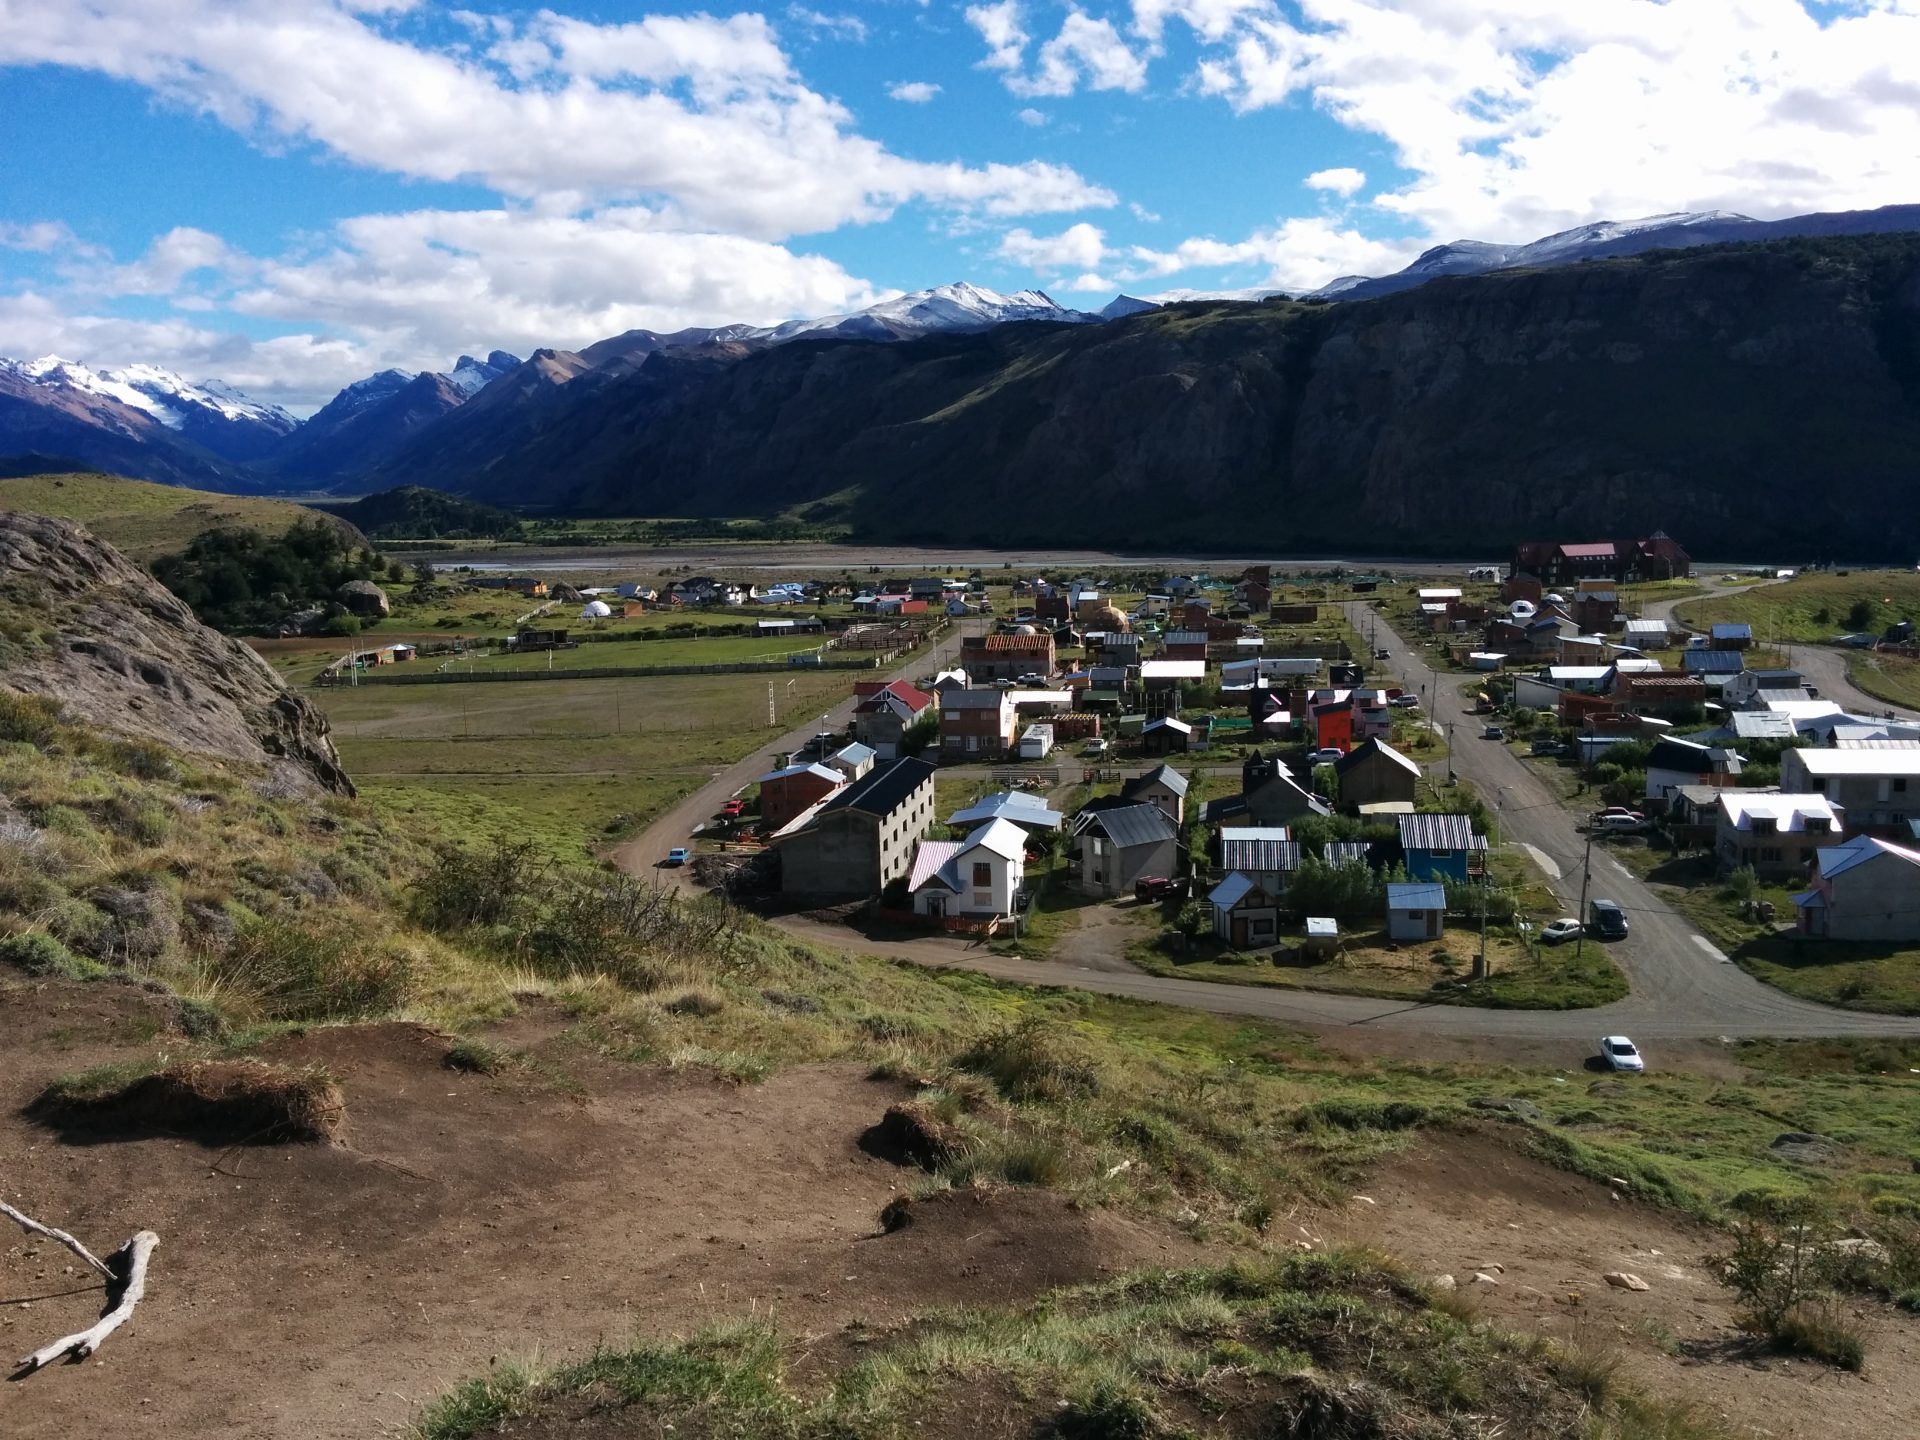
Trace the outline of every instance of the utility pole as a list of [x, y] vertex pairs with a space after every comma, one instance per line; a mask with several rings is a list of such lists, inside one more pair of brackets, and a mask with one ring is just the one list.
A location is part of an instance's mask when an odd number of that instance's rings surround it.
[[1593, 839], [1593, 833], [1590, 827], [1586, 838], [1581, 893], [1578, 912], [1575, 918], [1581, 927], [1577, 934], [1575, 956], [1576, 960], [1582, 959], [1591, 869], [1591, 854]]
[[1483, 870], [1480, 888], [1480, 917], [1479, 951], [1474, 970], [1474, 978], [1484, 980], [1488, 974], [1487, 951], [1488, 903], [1488, 876], [1483, 863]]

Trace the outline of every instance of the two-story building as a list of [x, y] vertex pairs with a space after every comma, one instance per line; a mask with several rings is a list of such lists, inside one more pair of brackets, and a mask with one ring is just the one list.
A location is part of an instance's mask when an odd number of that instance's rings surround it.
[[1920, 817], [1920, 748], [1895, 748], [1787, 749], [1780, 755], [1780, 783], [1784, 791], [1822, 794], [1844, 809], [1850, 828], [1904, 837], [1910, 820]]
[[803, 763], [786, 766], [758, 777], [761, 820], [769, 834], [780, 830], [846, 783], [847, 776], [827, 764]]
[[1009, 691], [990, 689], [949, 690], [940, 697], [940, 754], [944, 761], [996, 761], [1006, 758], [1014, 741], [1016, 710]]
[[1488, 843], [1486, 837], [1474, 830], [1470, 815], [1435, 812], [1398, 816], [1398, 836], [1402, 860], [1410, 881], [1466, 882], [1483, 876]]
[[915, 913], [926, 917], [989, 920], [1013, 915], [1024, 883], [1025, 830], [1005, 818], [995, 818], [977, 828], [963, 841], [920, 840], [909, 882]]
[[1841, 835], [1846, 813], [1822, 795], [1802, 793], [1753, 794], [1724, 792], [1719, 798], [1715, 829], [1715, 856], [1723, 871], [1748, 866], [1760, 877], [1771, 879], [1798, 879], [1805, 876], [1818, 848], [1833, 844]]
[[781, 867], [781, 886], [783, 893], [828, 898], [868, 898], [878, 896], [890, 881], [908, 875], [916, 846], [934, 822], [934, 765], [915, 757], [874, 768], [859, 780], [843, 786], [773, 836]]
[[1920, 850], [1861, 834], [1839, 845], [1818, 847], [1808, 890], [1793, 896], [1801, 934], [1837, 940], [1911, 942], [1920, 939]]
[[1333, 765], [1338, 785], [1338, 801], [1343, 810], [1356, 811], [1363, 806], [1402, 801], [1410, 806], [1416, 799], [1417, 786], [1422, 772], [1418, 764], [1379, 738], [1368, 738]]
[[1178, 873], [1178, 830], [1164, 812], [1150, 804], [1129, 804], [1082, 812], [1074, 821], [1076, 834], [1074, 885], [1084, 893], [1112, 898], [1132, 893], [1135, 881], [1147, 877], [1171, 877]]
[[856, 701], [852, 728], [858, 741], [872, 748], [880, 760], [898, 759], [900, 745], [905, 734], [934, 704], [936, 698], [901, 679], [887, 683], [857, 682], [855, 688]]
[[[1040, 630], [1031, 633], [998, 633], [963, 637], [961, 647], [961, 665], [972, 684], [989, 683], [998, 679], [1016, 680], [1029, 674], [1050, 678], [1056, 667], [1055, 639], [1050, 631]], [[1021, 627], [1032, 632], [1034, 627]]]

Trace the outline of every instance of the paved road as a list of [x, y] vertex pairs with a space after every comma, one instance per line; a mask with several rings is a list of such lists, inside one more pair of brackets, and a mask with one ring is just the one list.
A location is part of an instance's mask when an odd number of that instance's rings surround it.
[[[1818, 645], [1796, 645], [1787, 648], [1792, 665], [1805, 676], [1818, 691], [1822, 699], [1832, 700], [1850, 712], [1868, 716], [1891, 716], [1908, 720], [1920, 720], [1920, 715], [1870, 695], [1856, 687], [1848, 676], [1846, 652], [1834, 647]], [[1679, 629], [1689, 628], [1675, 614], [1676, 607], [1698, 600], [1784, 582], [1769, 579], [1756, 586], [1732, 586], [1710, 587], [1696, 594], [1650, 604], [1645, 608], [1648, 618], [1664, 618]]]
[[[1705, 942], [1625, 870], [1613, 871], [1596, 849], [1593, 894], [1616, 899], [1630, 914], [1634, 935], [1612, 951], [1634, 987], [1630, 997], [1611, 1006], [1575, 1012], [1493, 1010], [1219, 984], [1002, 957], [956, 936], [881, 942], [855, 937], [842, 927], [785, 916], [773, 922], [810, 942], [938, 967], [963, 968], [1013, 982], [1061, 986], [1224, 1014], [1243, 1015], [1316, 1027], [1385, 1027], [1450, 1036], [1591, 1043], [1599, 1034], [1622, 1030], [1644, 1040], [1763, 1036], [1920, 1035], [1920, 1019], [1859, 1014], [1797, 1001], [1758, 983], [1705, 948]], [[1456, 692], [1462, 676], [1434, 673], [1413, 649], [1382, 624], [1377, 635], [1404, 681], [1427, 695], [1435, 721], [1455, 723], [1454, 768], [1498, 806], [1508, 838], [1545, 856], [1563, 875], [1554, 885], [1571, 910], [1577, 901], [1585, 846], [1566, 811], [1521, 760], [1499, 744], [1478, 739], [1479, 727]], [[782, 736], [730, 767], [611, 855], [629, 873], [687, 886], [686, 871], [661, 871], [657, 865], [731, 794], [768, 769], [775, 753], [796, 750], [816, 729], [813, 722]], [[935, 650], [895, 672], [901, 677], [936, 669], [959, 649], [958, 629]], [[830, 722], [843, 727], [851, 715], [851, 699], [831, 712]], [[1357, 603], [1348, 611], [1364, 634], [1368, 617]]]

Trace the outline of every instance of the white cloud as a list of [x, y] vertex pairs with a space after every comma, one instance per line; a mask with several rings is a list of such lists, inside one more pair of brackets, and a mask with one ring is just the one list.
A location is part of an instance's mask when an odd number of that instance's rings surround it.
[[868, 37], [868, 27], [858, 16], [850, 14], [827, 14], [796, 4], [790, 4], [786, 12], [789, 18], [806, 27], [815, 33], [856, 42], [864, 42]]
[[1126, 251], [1127, 263], [1116, 275], [1121, 284], [1162, 278], [1190, 270], [1240, 270], [1243, 278], [1257, 275], [1259, 287], [1300, 291], [1314, 289], [1343, 274], [1383, 274], [1402, 267], [1421, 247], [1415, 243], [1378, 241], [1323, 217], [1294, 217], [1254, 233], [1242, 241], [1224, 242], [1208, 237], [1193, 237], [1166, 251], [1135, 245]]
[[1043, 273], [1055, 273], [1070, 270], [1090, 271], [1100, 266], [1108, 255], [1103, 230], [1083, 221], [1053, 236], [1036, 236], [1023, 228], [1013, 228], [1004, 235], [996, 252], [998, 257]]
[[888, 93], [891, 98], [910, 104], [926, 104], [942, 92], [942, 86], [936, 83], [922, 81], [897, 83], [889, 86]]
[[1365, 172], [1353, 167], [1336, 167], [1313, 172], [1306, 177], [1305, 184], [1310, 188], [1332, 192], [1343, 197], [1350, 197], [1365, 186], [1366, 180]]
[[232, 250], [220, 237], [194, 227], [176, 227], [153, 240], [139, 259], [124, 265], [107, 264], [101, 251], [89, 248], [77, 252], [78, 260], [62, 265], [61, 273], [74, 290], [109, 297], [176, 295], [187, 278], [202, 272], [236, 273], [249, 265], [245, 257]]
[[1022, 25], [1020, 0], [995, 0], [995, 3], [971, 6], [964, 11], [965, 18], [987, 44], [988, 54], [980, 63], [985, 68], [1017, 72], [1023, 64], [1025, 47], [1030, 38]]
[[0, 30], [0, 64], [44, 63], [89, 69], [132, 81], [249, 134], [314, 142], [351, 162], [419, 179], [479, 181], [524, 202], [561, 192], [581, 203], [656, 202], [664, 215], [689, 230], [722, 230], [770, 240], [883, 218], [912, 200], [997, 214], [1027, 214], [1113, 203], [1111, 193], [1062, 167], [1038, 163], [971, 165], [914, 162], [855, 132], [845, 106], [801, 84], [763, 17], [651, 16], [631, 24], [599, 25], [542, 12], [521, 29], [491, 25], [494, 41], [483, 55], [411, 45], [346, 9], [270, 0], [92, 0], [82, 4], [17, 7]]
[[1159, 223], [1162, 217], [1136, 201], [1129, 203], [1129, 209], [1135, 218], [1145, 223]]
[[[323, 247], [273, 259], [241, 255], [203, 232], [169, 232], [130, 265], [88, 269], [66, 294], [35, 293], [0, 305], [0, 355], [55, 353], [103, 365], [147, 360], [195, 375], [213, 375], [299, 410], [315, 407], [346, 382], [379, 368], [443, 368], [460, 352], [502, 347], [522, 353], [542, 346], [577, 347], [631, 328], [673, 329], [734, 321], [761, 323], [859, 308], [883, 297], [881, 291], [829, 260], [746, 237], [662, 228], [651, 210], [622, 206], [587, 216], [541, 215], [521, 210], [423, 211], [355, 217], [341, 223]], [[174, 297], [236, 316], [286, 323], [298, 331], [269, 343], [216, 329], [212, 317], [147, 325], [74, 309], [92, 296], [159, 293], [166, 277], [207, 281], [207, 293]], [[194, 261], [218, 259], [213, 276]]]
[[1017, 96], [1068, 96], [1080, 88], [1136, 93], [1146, 88], [1147, 60], [1131, 49], [1110, 20], [1091, 16], [1075, 7], [1065, 15], [1059, 33], [1039, 47], [1032, 75], [1020, 71], [1017, 51], [1010, 65], [990, 55], [989, 64], [1005, 71], [1002, 82]]
[[1029, 106], [1017, 112], [1016, 118], [1026, 125], [1037, 128], [1046, 126], [1050, 121], [1050, 117], [1045, 113]]
[[52, 221], [26, 222], [0, 222], [0, 248], [31, 253], [51, 254], [57, 252], [78, 253], [83, 247], [78, 237], [64, 222]]

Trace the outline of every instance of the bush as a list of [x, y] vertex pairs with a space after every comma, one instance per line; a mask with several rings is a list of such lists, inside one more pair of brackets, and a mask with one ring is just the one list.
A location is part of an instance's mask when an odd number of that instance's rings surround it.
[[1819, 1360], [1844, 1370], [1858, 1372], [1864, 1367], [1864, 1343], [1859, 1333], [1841, 1319], [1830, 1304], [1802, 1304], [1784, 1314], [1768, 1333], [1767, 1339], [1775, 1350]]
[[35, 976], [54, 976], [75, 980], [97, 979], [108, 973], [106, 968], [89, 959], [76, 955], [52, 935], [41, 932], [27, 932], [0, 938], [0, 963], [16, 965]]
[[1062, 1101], [1096, 1092], [1099, 1078], [1090, 1063], [1071, 1052], [1050, 1033], [1049, 1022], [1039, 1016], [1030, 1016], [979, 1041], [956, 1060], [959, 1068], [990, 1078], [1005, 1097], [1018, 1101]]
[[1801, 1353], [1816, 1353], [1800, 1347], [1825, 1344], [1813, 1307], [1825, 1298], [1836, 1275], [1835, 1218], [1818, 1197], [1746, 1191], [1731, 1202], [1731, 1249], [1708, 1260], [1711, 1268], [1740, 1301], [1742, 1326], [1777, 1345]]
[[410, 976], [406, 961], [382, 949], [377, 940], [345, 916], [257, 919], [239, 927], [231, 947], [207, 963], [212, 977], [245, 997], [265, 1018], [279, 1020], [355, 1019], [389, 1013], [402, 1002]]
[[1753, 866], [1743, 865], [1730, 870], [1722, 880], [1720, 888], [1724, 898], [1737, 905], [1744, 905], [1756, 898], [1761, 887]]
[[17, 694], [9, 691], [0, 691], [0, 742], [25, 742], [43, 750], [50, 748], [61, 736], [60, 709], [56, 703], [43, 697]]
[[362, 628], [362, 621], [356, 616], [345, 612], [328, 618], [321, 628], [321, 634], [332, 637], [350, 637], [360, 635]]

